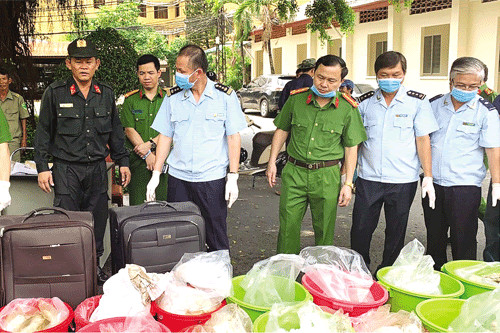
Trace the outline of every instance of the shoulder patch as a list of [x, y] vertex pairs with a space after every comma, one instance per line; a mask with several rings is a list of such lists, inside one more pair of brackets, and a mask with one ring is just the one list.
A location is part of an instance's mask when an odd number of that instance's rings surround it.
[[493, 90], [489, 88], [487, 88], [483, 91], [488, 95], [491, 95], [493, 92]]
[[429, 102], [431, 102], [431, 103], [444, 96], [443, 94], [439, 94], [435, 96], [430, 99], [429, 98]]
[[135, 94], [139, 92], [141, 90], [137, 89], [126, 93], [124, 96], [126, 98]]
[[355, 108], [359, 107], [358, 106], [358, 104], [353, 97], [348, 94], [344, 93], [342, 93], [342, 97], [350, 104]]
[[178, 86], [173, 86], [175, 87], [167, 88], [165, 90], [167, 97], [169, 97], [181, 91], [183, 91], [181, 90], [183, 89]]
[[229, 95], [233, 92], [233, 89], [231, 87], [227, 86], [224, 85], [220, 83], [216, 83], [215, 86], [216, 89], [221, 91]]
[[496, 107], [491, 103], [487, 100], [483, 98], [479, 98], [479, 101], [490, 111], [497, 111]]
[[295, 94], [307, 91], [311, 88], [308, 87], [305, 87], [301, 88], [290, 91], [290, 96], [292, 95], [296, 95]]
[[68, 83], [64, 80], [59, 80], [54, 82], [49, 86], [55, 87], [53, 88], [64, 86]]
[[411, 90], [408, 90], [410, 91], [407, 91], [407, 95], [411, 97], [417, 98], [421, 100], [423, 100], [426, 96], [425, 94], [421, 93]]
[[358, 99], [359, 103], [360, 103], [366, 99], [370, 98], [371, 97], [375, 94], [375, 91], [370, 91], [358, 97]]

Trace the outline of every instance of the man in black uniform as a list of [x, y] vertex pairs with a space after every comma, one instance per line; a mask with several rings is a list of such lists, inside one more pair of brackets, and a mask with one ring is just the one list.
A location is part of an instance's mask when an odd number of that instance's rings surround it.
[[[122, 185], [126, 186], [130, 180], [130, 175], [128, 154], [124, 147], [124, 132], [116, 108], [113, 90], [109, 86], [95, 81], [93, 77], [100, 64], [96, 48], [90, 40], [78, 39], [69, 44], [66, 65], [72, 73], [72, 78], [54, 82], [46, 89], [42, 97], [39, 122], [35, 138], [35, 160], [37, 167], [39, 188], [48, 193], [53, 185], [55, 191], [54, 206], [74, 211], [89, 211], [93, 213], [97, 258], [103, 254], [103, 239], [106, 226], [108, 206], [106, 156], [110, 153], [112, 158], [120, 167]], [[107, 277], [98, 266], [98, 283], [103, 284]], [[48, 162], [51, 156], [54, 162], [52, 170], [49, 170]]]
[[313, 84], [313, 79], [312, 79], [316, 62], [316, 59], [310, 58], [302, 61], [298, 66], [298, 69], [303, 73], [299, 77], [288, 82], [284, 87], [279, 99], [278, 106], [281, 111], [292, 90], [294, 90], [306, 87], [311, 87]]

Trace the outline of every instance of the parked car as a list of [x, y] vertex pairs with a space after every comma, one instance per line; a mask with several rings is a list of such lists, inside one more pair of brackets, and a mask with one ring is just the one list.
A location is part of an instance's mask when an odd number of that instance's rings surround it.
[[292, 76], [277, 74], [272, 74], [270, 75], [263, 75], [256, 78], [252, 81], [241, 88], [237, 93], [243, 112], [247, 109], [255, 109], [259, 110], [261, 116], [268, 117], [277, 113], [278, 109], [278, 103], [281, 92], [286, 83], [296, 77]]
[[356, 98], [370, 91], [373, 91], [377, 89], [369, 84], [356, 84], [354, 85], [354, 89], [352, 95], [352, 96]]

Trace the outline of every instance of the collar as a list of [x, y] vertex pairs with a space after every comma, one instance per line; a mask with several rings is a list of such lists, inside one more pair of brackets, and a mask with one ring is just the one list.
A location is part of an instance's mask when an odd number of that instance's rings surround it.
[[[146, 96], [146, 93], [144, 87], [140, 86], [142, 87], [139, 90], [139, 98], [141, 99]], [[163, 89], [159, 86], [157, 88], [157, 92], [155, 96], [154, 96], [155, 98], [158, 94], [160, 97], [161, 98], [163, 98], [164, 93]]]
[[310, 104], [312, 100], [315, 107], [326, 110], [330, 108], [330, 106], [333, 106], [334, 108], [338, 108], [339, 104], [339, 100], [341, 96], [341, 93], [337, 91], [335, 96], [331, 98], [329, 102], [322, 107], [320, 107], [315, 97], [315, 95], [310, 89], [306, 100], [306, 104]]
[[6, 98], [4, 99], [9, 99], [13, 100], [14, 98], [14, 97], [11, 91], [9, 90], [11, 89], [9, 89], [6, 95]]
[[207, 79], [207, 83], [204, 90], [203, 95], [213, 99], [215, 98], [215, 92], [216, 94], [215, 87], [215, 82], [211, 81], [212, 80]]
[[[393, 99], [393, 101], [404, 103], [407, 93], [406, 95], [407, 89], [402, 85], [401, 85]], [[385, 106], [386, 107], [390, 107], [386, 105], [385, 99], [380, 88], [378, 88], [375, 92], [374, 96], [377, 102]]]
[[[77, 92], [80, 92], [78, 85], [74, 79], [75, 78], [72, 78], [68, 80], [68, 82], [70, 93], [71, 95], [75, 95], [79, 93]], [[97, 94], [102, 94], [102, 90], [100, 86], [93, 80], [91, 82], [91, 86], [89, 90]]]
[[476, 95], [472, 100], [462, 105], [459, 109], [455, 111], [451, 98], [452, 98], [451, 93], [451, 92], [445, 95], [445, 98], [443, 98], [442, 106], [446, 107], [452, 111], [455, 112], [460, 112], [465, 111], [468, 109], [476, 109], [480, 96]]

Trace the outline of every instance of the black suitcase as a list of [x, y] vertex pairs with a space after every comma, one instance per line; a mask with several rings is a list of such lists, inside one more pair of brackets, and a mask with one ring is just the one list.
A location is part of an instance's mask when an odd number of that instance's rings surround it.
[[193, 202], [181, 202], [169, 203], [161, 201], [157, 201], [135, 206], [110, 208], [111, 239], [112, 273], [116, 273], [127, 264], [136, 264], [145, 268], [147, 272], [164, 273], [170, 271], [181, 258], [184, 253], [190, 253], [206, 251], [205, 240], [205, 223], [198, 207]]

